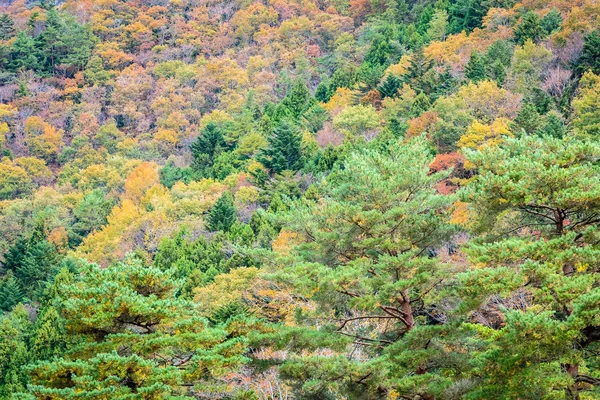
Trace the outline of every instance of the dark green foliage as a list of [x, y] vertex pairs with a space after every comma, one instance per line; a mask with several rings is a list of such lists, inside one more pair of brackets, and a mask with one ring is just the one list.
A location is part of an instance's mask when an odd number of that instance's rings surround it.
[[201, 134], [195, 142], [191, 146], [191, 151], [193, 157], [192, 168], [202, 176], [205, 177], [213, 177], [214, 173], [212, 169], [216, 159], [227, 147], [223, 134], [220, 128], [213, 123], [209, 123], [203, 130]]
[[559, 114], [555, 113], [549, 113], [547, 116], [543, 125], [537, 129], [536, 134], [539, 136], [544, 136], [546, 135], [555, 138], [563, 138], [566, 133], [566, 128], [564, 123]]
[[290, 91], [277, 107], [286, 109], [284, 111], [280, 111], [280, 118], [288, 116], [294, 120], [298, 120], [302, 116], [314, 105], [315, 101], [303, 80], [297, 80]]
[[208, 213], [207, 220], [207, 229], [212, 232], [219, 231], [227, 232], [237, 220], [236, 212], [233, 200], [233, 196], [229, 192], [225, 192], [217, 201]]
[[475, 28], [480, 26], [482, 21], [483, 16], [487, 13], [487, 9], [485, 6], [485, 2], [478, 0], [455, 0], [449, 9], [449, 33], [458, 33], [462, 31], [470, 32]]
[[535, 43], [544, 38], [547, 34], [542, 25], [539, 17], [534, 11], [528, 11], [522, 18], [520, 23], [516, 28], [514, 33], [517, 43], [521, 45], [524, 44], [527, 40], [531, 40]]
[[23, 300], [24, 296], [23, 292], [12, 271], [9, 272], [0, 283], [0, 310], [7, 311], [12, 310], [14, 306], [18, 304]]
[[431, 106], [431, 102], [427, 95], [422, 92], [420, 92], [416, 97], [414, 101], [411, 106], [409, 114], [412, 118], [420, 116], [424, 112], [428, 110]]
[[284, 120], [276, 127], [268, 139], [269, 147], [260, 154], [259, 159], [272, 173], [278, 173], [287, 170], [295, 171], [301, 169], [303, 164], [301, 147], [302, 139], [301, 134], [295, 126], [286, 120]]
[[5, 41], [10, 39], [15, 36], [15, 30], [14, 21], [10, 15], [6, 14], [2, 14], [0, 17], [0, 41]]
[[381, 95], [382, 99], [388, 97], [397, 97], [399, 88], [401, 88], [402, 84], [401, 80], [392, 74], [388, 74], [386, 78], [383, 82], [378, 88], [378, 90]]
[[316, 89], [315, 93], [315, 97], [318, 101], [322, 102], [326, 102], [331, 98], [328, 94], [328, 85], [323, 82], [320, 82]]
[[389, 37], [385, 35], [381, 34], [377, 34], [373, 39], [369, 48], [365, 56], [364, 62], [370, 65], [375, 66], [389, 65], [392, 54], [394, 50], [393, 46], [390, 43]]
[[41, 294], [47, 282], [57, 273], [60, 262], [60, 259], [55, 246], [46, 240], [35, 242], [30, 242], [27, 247], [25, 254], [19, 265], [17, 265], [14, 271], [15, 275], [28, 295], [36, 297]]
[[3, 267], [5, 271], [11, 271], [19, 286], [28, 297], [32, 300], [36, 300], [41, 296], [46, 285], [58, 271], [62, 258], [57, 251], [56, 246], [46, 239], [46, 234], [44, 223], [38, 223], [32, 235], [28, 240], [20, 239], [16, 241], [14, 245], [10, 247], [4, 257]]
[[586, 71], [590, 70], [596, 74], [600, 73], [600, 30], [596, 30], [585, 37], [583, 49], [580, 57], [577, 62], [576, 69], [581, 75]]
[[488, 49], [485, 56], [487, 63], [498, 62], [505, 67], [509, 67], [510, 66], [513, 54], [513, 50], [514, 45], [510, 42], [505, 40], [498, 40], [493, 43]]
[[86, 65], [91, 56], [92, 50], [97, 42], [96, 38], [89, 27], [80, 25], [73, 17], [59, 13], [56, 9], [53, 8], [46, 12], [44, 28], [36, 37], [30, 36], [34, 30], [38, 16], [35, 12], [29, 21], [32, 29], [29, 33], [22, 31], [17, 35], [17, 39], [10, 48], [7, 56], [8, 60], [7, 64], [10, 71], [29, 70], [44, 74], [54, 74], [59, 72], [65, 76], [71, 76]]
[[328, 111], [319, 105], [315, 103], [305, 114], [302, 118], [302, 124], [308, 131], [312, 133], [316, 133], [322, 129], [326, 121], [330, 119], [330, 115]]
[[435, 90], [437, 85], [431, 78], [434, 73], [433, 68], [433, 61], [425, 56], [421, 47], [412, 54], [409, 67], [408, 72], [405, 76], [405, 80], [414, 90], [423, 92], [429, 94]]
[[478, 82], [487, 79], [487, 66], [486, 59], [482, 55], [475, 51], [473, 51], [465, 68], [465, 77], [471, 81]]
[[187, 183], [192, 180], [194, 176], [194, 172], [191, 167], [181, 168], [174, 166], [174, 163], [168, 162], [159, 171], [160, 183], [170, 189], [173, 185], [179, 181], [184, 181], [182, 182]]
[[17, 36], [17, 38], [11, 47], [8, 56], [8, 66], [11, 71], [30, 70], [38, 71], [42, 69], [42, 64], [39, 60], [42, 56], [36, 47], [34, 40], [23, 31], [21, 31]]
[[520, 133], [521, 130], [528, 134], [534, 134], [540, 126], [541, 121], [541, 117], [536, 108], [534, 104], [528, 102], [523, 105], [517, 117], [514, 121], [514, 127], [512, 130], [516, 133]]
[[563, 22], [562, 17], [559, 11], [552, 9], [542, 18], [541, 23], [543, 30], [549, 35], [559, 30]]

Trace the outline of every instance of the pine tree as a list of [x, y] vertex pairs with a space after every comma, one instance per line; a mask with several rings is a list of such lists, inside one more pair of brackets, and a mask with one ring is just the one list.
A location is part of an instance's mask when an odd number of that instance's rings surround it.
[[84, 265], [77, 280], [62, 287], [60, 292], [61, 314], [71, 338], [80, 345], [71, 348], [67, 357], [38, 362], [28, 368], [31, 384], [28, 391], [31, 396], [42, 398], [59, 394], [61, 399], [92, 398], [105, 393], [107, 398], [138, 398], [142, 392], [144, 397], [156, 399], [192, 395], [196, 386], [208, 392], [219, 373], [227, 373], [244, 361], [243, 353], [246, 348], [246, 340], [224, 327], [212, 327], [209, 322], [198, 314], [198, 309], [189, 301], [176, 296], [184, 282], [173, 278], [173, 271], [143, 265], [139, 259], [130, 256], [123, 262], [103, 268], [96, 265]]
[[398, 91], [402, 85], [401, 80], [394, 75], [389, 73], [383, 83], [378, 87], [378, 90], [381, 95], [381, 99], [388, 97], [394, 98], [398, 95]]
[[425, 92], [427, 95], [433, 88], [428, 83], [426, 79], [427, 74], [433, 68], [433, 61], [425, 56], [421, 47], [412, 54], [409, 67], [408, 72], [405, 76], [405, 82], [409, 84], [414, 90]]
[[275, 128], [272, 134], [268, 139], [269, 147], [260, 154], [259, 159], [272, 173], [279, 173], [285, 170], [290, 170], [294, 171], [299, 170], [302, 166], [302, 152], [301, 148], [302, 138], [296, 127], [289, 122], [284, 120]]
[[412, 104], [410, 108], [409, 115], [414, 118], [420, 116], [424, 112], [428, 110], [431, 106], [431, 102], [428, 97], [421, 91], [416, 97]]
[[540, 126], [541, 121], [541, 117], [536, 108], [535, 105], [527, 101], [522, 107], [517, 116], [513, 122], [513, 127], [512, 131], [515, 132], [523, 131], [528, 134], [534, 134]]
[[549, 136], [555, 138], [563, 138], [566, 133], [566, 128], [564, 123], [559, 113], [554, 112], [550, 112], [547, 116], [543, 126], [537, 129], [536, 134], [539, 136]]
[[449, 33], [459, 33], [462, 31], [470, 32], [475, 28], [480, 27], [483, 18], [487, 12], [487, 8], [485, 6], [485, 2], [478, 0], [457, 0], [449, 7]]
[[27, 381], [23, 368], [30, 360], [27, 345], [29, 338], [31, 334], [32, 326], [29, 320], [29, 314], [23, 305], [18, 305], [9, 313], [0, 316], [0, 398], [8, 399], [18, 392], [25, 390]]
[[228, 232], [231, 227], [237, 220], [236, 212], [232, 196], [229, 192], [225, 192], [217, 201], [210, 211], [207, 217], [206, 224], [208, 230], [213, 232], [218, 231]]
[[325, 103], [329, 100], [331, 96], [328, 95], [328, 85], [323, 82], [320, 82], [316, 89], [315, 94], [315, 99], [319, 101]]
[[53, 306], [48, 306], [37, 319], [30, 351], [32, 358], [36, 360], [47, 360], [51, 359], [55, 356], [61, 356], [66, 348], [67, 338], [64, 330], [63, 323], [57, 311]]
[[373, 39], [369, 48], [365, 56], [364, 63], [374, 66], [385, 66], [389, 65], [390, 57], [394, 49], [390, 43], [389, 37], [385, 35], [381, 34], [377, 34]]
[[[466, 152], [478, 173], [462, 194], [469, 203], [470, 223], [476, 231], [483, 233], [480, 239], [472, 242], [465, 250], [475, 267], [460, 276], [457, 287], [468, 309], [489, 309], [488, 322], [476, 326], [471, 341], [477, 350], [473, 352], [473, 361], [481, 380], [471, 389], [470, 398], [531, 398], [532, 392], [536, 398], [580, 398], [597, 396], [598, 391], [593, 385], [581, 385], [597, 373], [595, 354], [600, 336], [600, 329], [596, 317], [600, 311], [600, 283], [595, 267], [600, 260], [598, 217], [600, 213], [600, 148], [597, 143], [548, 137], [526, 136], [519, 139], [508, 139], [502, 146], [486, 148], [480, 152]], [[489, 301], [491, 293], [499, 295], [500, 307], [493, 306]], [[527, 296], [520, 305], [515, 304], [520, 295]]]
[[484, 57], [476, 51], [473, 51], [465, 68], [465, 77], [471, 81], [478, 82], [487, 79], [486, 62]]
[[[429, 315], [439, 315], [434, 294], [438, 285], [451, 277], [435, 258], [427, 255], [427, 249], [436, 248], [453, 230], [446, 222], [452, 197], [435, 194], [434, 186], [445, 174], [429, 174], [430, 157], [426, 141], [420, 138], [409, 142], [395, 141], [384, 151], [365, 149], [350, 155], [340, 170], [330, 175], [319, 189], [325, 200], [310, 201], [306, 199], [293, 203], [289, 213], [282, 216], [280, 221], [287, 230], [307, 238], [290, 256], [277, 263], [287, 284], [293, 283], [295, 293], [308, 297], [318, 305], [314, 312], [306, 315], [307, 319], [317, 318], [324, 329], [308, 328], [294, 334], [294, 340], [307, 340], [311, 347], [344, 346], [348, 339], [360, 345], [366, 358], [359, 360], [339, 355], [326, 358], [303, 356], [301, 361], [292, 357], [282, 370], [285, 375], [300, 383], [329, 381], [333, 385], [314, 385], [306, 395], [312, 398], [360, 398], [378, 387], [387, 387], [407, 398], [433, 398], [436, 382], [445, 385], [437, 377], [444, 375], [445, 366], [434, 361], [443, 347], [443, 332], [450, 331], [441, 324], [418, 316], [421, 310], [428, 310]], [[339, 392], [330, 391], [334, 386]]]
[[15, 270], [15, 276], [26, 290], [28, 295], [37, 298], [42, 292], [46, 284], [58, 271], [60, 263], [60, 257], [54, 245], [45, 240], [35, 242], [31, 242], [28, 244], [25, 256]]

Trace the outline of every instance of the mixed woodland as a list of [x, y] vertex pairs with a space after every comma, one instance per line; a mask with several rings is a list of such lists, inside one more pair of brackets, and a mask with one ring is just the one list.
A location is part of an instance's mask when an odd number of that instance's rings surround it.
[[600, 3], [593, 0], [6, 0], [0, 2], [0, 399], [43, 400], [223, 399], [240, 400], [332, 399], [446, 400], [461, 399], [600, 400]]

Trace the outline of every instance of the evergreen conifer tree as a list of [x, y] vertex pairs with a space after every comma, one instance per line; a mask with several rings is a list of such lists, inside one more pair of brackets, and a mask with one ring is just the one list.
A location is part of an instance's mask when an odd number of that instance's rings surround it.
[[398, 95], [398, 91], [402, 85], [401, 80], [394, 75], [389, 73], [383, 83], [378, 87], [378, 90], [381, 95], [381, 99], [388, 97], [395, 97]]
[[290, 170], [294, 171], [299, 170], [302, 166], [302, 150], [301, 148], [302, 138], [296, 127], [291, 123], [285, 120], [277, 125], [272, 134], [268, 139], [269, 147], [260, 154], [259, 159], [268, 169], [275, 173], [279, 173], [285, 170]]
[[538, 15], [532, 11], [528, 11], [523, 17], [520, 23], [515, 30], [515, 36], [516, 40], [519, 45], [523, 45], [527, 40], [531, 40], [535, 43], [542, 39], [546, 36], [546, 32], [542, 26], [541, 21]]
[[14, 21], [10, 15], [6, 14], [2, 14], [0, 17], [0, 41], [5, 41], [11, 39], [15, 34], [15, 30]]
[[232, 196], [229, 192], [225, 192], [217, 201], [210, 211], [207, 217], [207, 228], [211, 231], [220, 231], [227, 232], [237, 220], [236, 212]]
[[477, 82], [487, 79], [486, 66], [486, 61], [484, 57], [476, 51], [473, 51], [465, 68], [465, 77], [471, 81]]
[[600, 74], [600, 30], [596, 30], [585, 37], [583, 49], [580, 57], [577, 63], [577, 71], [581, 74], [589, 70], [596, 74]]
[[14, 306], [18, 304], [23, 300], [24, 296], [23, 292], [19, 284], [10, 270], [1, 283], [0, 284], [0, 310], [6, 311], [10, 311]]

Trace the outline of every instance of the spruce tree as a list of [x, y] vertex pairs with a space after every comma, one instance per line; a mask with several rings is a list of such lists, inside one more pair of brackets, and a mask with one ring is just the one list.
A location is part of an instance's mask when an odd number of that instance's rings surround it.
[[35, 41], [22, 30], [17, 36], [17, 38], [11, 46], [9, 54], [9, 67], [13, 72], [21, 70], [29, 70], [40, 71], [42, 67], [40, 60], [43, 57], [35, 45]]
[[600, 74], [600, 30], [596, 30], [585, 37], [583, 49], [580, 58], [578, 59], [576, 68], [579, 73], [582, 74], [588, 70], [596, 74]]
[[465, 68], [465, 77], [471, 81], [477, 82], [487, 79], [486, 66], [486, 61], [484, 57], [476, 51], [473, 51]]
[[302, 79], [298, 79], [293, 86], [291, 90], [281, 102], [280, 105], [285, 108], [285, 112], [283, 113], [282, 117], [286, 115], [291, 117], [295, 122], [315, 104], [315, 100], [310, 93], [305, 83]]
[[15, 30], [14, 21], [10, 15], [6, 14], [2, 14], [0, 17], [0, 41], [5, 41], [11, 39], [15, 34]]
[[328, 102], [331, 96], [328, 95], [328, 85], [323, 82], [320, 82], [316, 89], [315, 94], [315, 99], [323, 103]]
[[285, 170], [290, 170], [294, 171], [299, 170], [302, 166], [302, 138], [297, 128], [291, 123], [285, 120], [276, 126], [271, 136], [268, 137], [269, 147], [262, 152], [259, 156], [259, 160], [273, 173], [279, 173]]
[[409, 115], [414, 118], [420, 116], [424, 112], [428, 110], [431, 106], [431, 102], [427, 95], [422, 92], [420, 92], [416, 97], [412, 104], [410, 108]]
[[401, 88], [402, 84], [401, 80], [394, 75], [390, 73], [383, 82], [378, 88], [379, 93], [381, 94], [381, 98], [391, 97], [392, 98], [398, 96], [398, 90]]
[[23, 300], [24, 296], [23, 292], [19, 284], [10, 270], [1, 283], [0, 284], [0, 310], [6, 311], [10, 311], [14, 306], [18, 304]]
[[541, 23], [542, 27], [548, 36], [549, 35], [559, 30], [561, 26], [563, 21], [560, 12], [555, 9], [552, 9], [542, 18]]
[[201, 134], [191, 146], [191, 150], [193, 158], [192, 168], [204, 177], [213, 177], [213, 172], [212, 168], [216, 159], [227, 147], [222, 131], [217, 125], [211, 122], [203, 129]]
[[534, 11], [529, 11], [523, 16], [521, 21], [514, 31], [516, 41], [519, 45], [523, 45], [527, 40], [531, 40], [535, 43], [542, 39], [546, 36], [546, 32], [542, 26], [541, 21], [538, 15]]
[[231, 227], [237, 220], [236, 212], [233, 200], [233, 196], [228, 192], [225, 192], [217, 201], [210, 211], [207, 217], [206, 224], [208, 230], [213, 232], [218, 231], [228, 232]]

